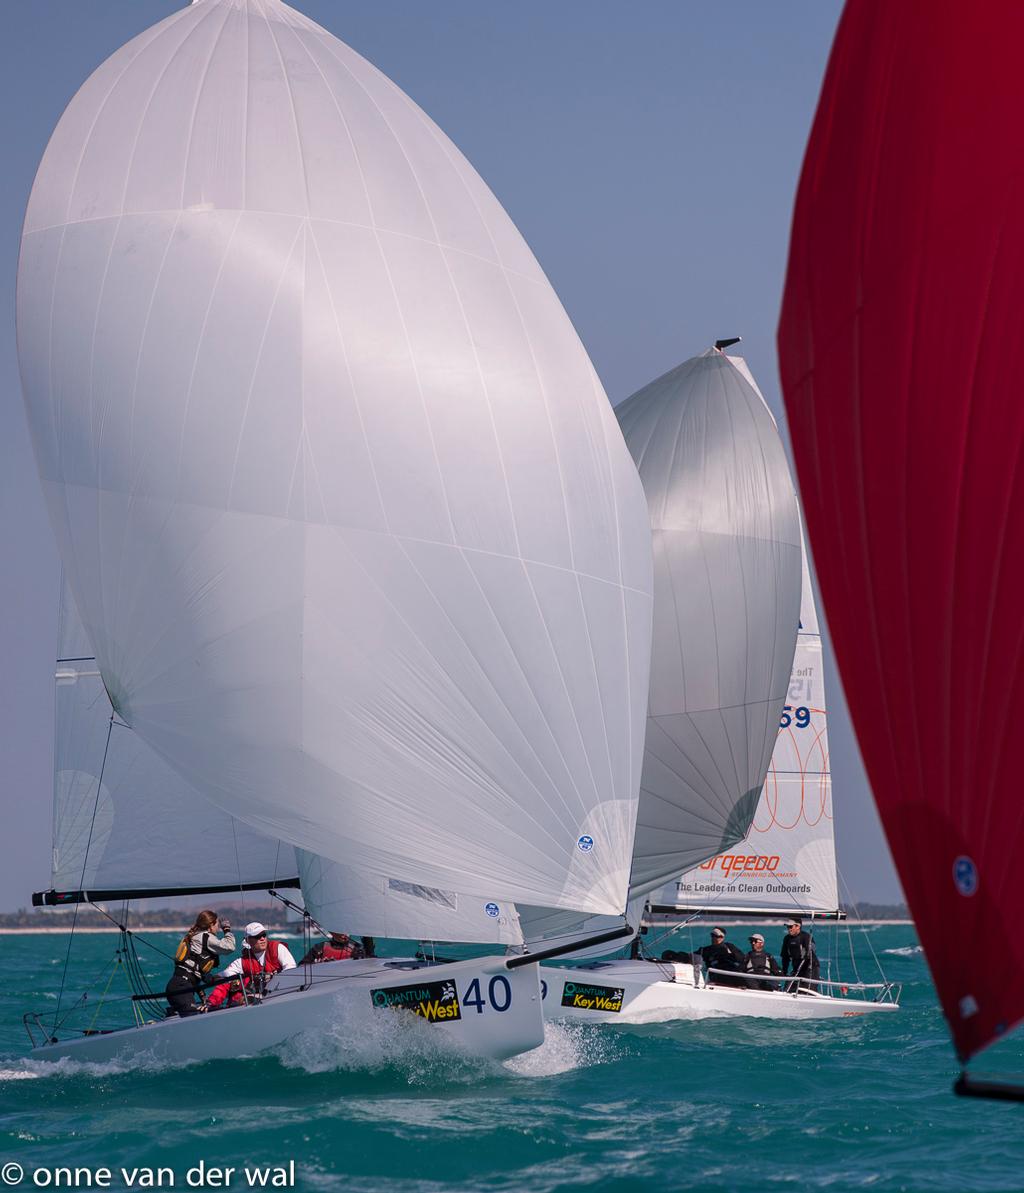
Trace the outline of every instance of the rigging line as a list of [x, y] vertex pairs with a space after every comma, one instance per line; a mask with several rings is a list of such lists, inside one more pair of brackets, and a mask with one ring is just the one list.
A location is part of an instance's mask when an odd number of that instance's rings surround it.
[[120, 956], [116, 956], [110, 967], [110, 974], [106, 985], [101, 995], [89, 1028], [89, 1032], [92, 1032], [95, 1028], [96, 1023], [103, 1008], [105, 1000], [121, 961]]
[[[845, 891], [850, 904], [854, 911], [859, 922], [864, 925], [858, 905], [853, 898], [851, 890], [837, 862], [836, 869], [838, 879]], [[861, 933], [868, 947], [877, 970], [883, 981], [887, 981], [883, 967], [874, 949], [873, 944], [868, 933], [862, 926]], [[852, 931], [852, 926], [849, 932], [850, 950], [854, 973], [857, 981], [861, 981], [853, 950]]]
[[[91, 846], [105, 770], [114, 718], [112, 712], [108, 725], [108, 730], [99, 775], [97, 781], [96, 794], [84, 856], [79, 887], [84, 890], [89, 851]], [[76, 928], [80, 904], [76, 904], [62, 975], [54, 1017], [54, 1035], [57, 1029], [59, 1013], [67, 976], [68, 967]]]
[[[241, 906], [244, 919], [248, 914], [246, 906], [245, 891], [242, 876], [237, 837], [236, 822], [236, 818], [231, 815], [230, 819], [233, 847], [236, 865], [236, 873], [238, 880], [238, 888], [241, 899]], [[276, 861], [275, 863], [275, 875], [276, 873]]]
[[90, 906], [106, 918], [123, 932], [126, 937], [130, 937], [133, 942], [137, 941], [157, 952], [167, 959], [172, 961], [175, 959], [172, 954], [168, 953], [145, 938], [136, 934], [125, 925], [120, 923], [110, 915], [106, 909], [96, 903], [90, 902]]

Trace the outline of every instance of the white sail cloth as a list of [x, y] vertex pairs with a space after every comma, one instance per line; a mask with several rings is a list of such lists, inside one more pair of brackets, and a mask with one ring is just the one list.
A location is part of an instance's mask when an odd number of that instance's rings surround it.
[[523, 942], [515, 906], [382, 876], [358, 867], [339, 864], [302, 850], [297, 851], [304, 904], [311, 915], [326, 930], [342, 930], [377, 937], [517, 946]]
[[584, 942], [598, 935], [627, 926], [632, 929], [632, 935], [620, 937], [616, 941], [573, 950], [572, 957], [576, 959], [604, 956], [628, 946], [640, 929], [647, 899], [645, 894], [630, 900], [623, 917], [600, 916], [581, 917], [570, 912], [538, 907], [518, 906], [521, 934], [533, 951], [548, 946], [567, 946], [577, 941]]
[[800, 605], [801, 545], [795, 489], [775, 423], [743, 360], [710, 349], [654, 381], [617, 407], [616, 412], [641, 476], [649, 506], [655, 553], [654, 641], [645, 752], [630, 893], [638, 896], [743, 838], [751, 824], [774, 747], [792, 665]]
[[744, 841], [694, 867], [659, 892], [655, 902], [665, 905], [756, 910], [835, 912], [839, 908], [821, 636], [805, 549], [804, 553], [800, 624], [790, 683], [767, 779], [752, 824]]
[[[703, 861], [746, 835], [772, 754], [793, 656], [800, 605], [800, 535], [795, 492], [776, 425], [744, 361], [713, 350], [688, 361], [627, 399], [616, 410], [647, 494], [655, 548], [655, 603], [650, 702], [645, 756], [631, 878], [631, 926], [638, 927], [644, 896], [689, 864]], [[606, 917], [575, 918], [563, 912], [519, 906], [523, 934], [532, 945], [608, 930], [622, 921]]]
[[115, 889], [143, 897], [149, 892], [261, 885], [271, 888], [299, 876], [306, 907], [318, 922], [331, 928], [382, 937], [518, 945], [522, 939], [514, 906], [424, 887], [335, 863], [259, 834], [209, 802], [174, 771], [113, 713], [67, 584], [62, 588], [56, 681], [54, 795], [53, 890], [56, 895], [88, 891], [99, 897]]
[[652, 577], [647, 517], [635, 471], [591, 363], [545, 277], [504, 211], [455, 147], [398, 88], [342, 43], [278, 0], [201, 0], [143, 33], [101, 65], [69, 104], [44, 155], [26, 213], [18, 283], [19, 355], [34, 447], [61, 555], [117, 714], [196, 788], [262, 832], [331, 858], [432, 887], [596, 912], [622, 912], [628, 884], [648, 682]]
[[167, 891], [209, 887], [223, 889], [260, 883], [270, 888], [298, 874], [294, 848], [263, 836], [208, 802], [117, 718], [111, 721], [111, 707], [71, 596], [65, 584], [61, 602], [56, 673], [52, 885], [54, 892]]

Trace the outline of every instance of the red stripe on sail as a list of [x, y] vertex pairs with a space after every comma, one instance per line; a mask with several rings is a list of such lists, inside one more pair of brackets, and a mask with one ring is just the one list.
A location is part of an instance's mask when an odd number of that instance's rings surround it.
[[1018, 58], [1024, 39], [1024, 7], [1015, 0], [902, 0], [897, 4], [849, 0], [837, 33], [798, 189], [778, 344], [788, 418], [813, 554], [849, 707], [879, 810], [959, 1054], [968, 1058], [1024, 1017], [1024, 948], [1019, 929], [1024, 873], [1024, 255], [1024, 75]]

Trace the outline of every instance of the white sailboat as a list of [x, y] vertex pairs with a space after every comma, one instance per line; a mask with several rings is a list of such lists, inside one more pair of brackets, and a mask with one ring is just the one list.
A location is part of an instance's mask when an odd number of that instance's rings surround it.
[[[723, 835], [722, 847], [658, 890], [652, 891], [644, 920], [652, 928], [679, 926], [700, 912], [715, 916], [767, 916], [840, 917], [832, 809], [832, 777], [828, 764], [828, 742], [820, 630], [806, 553], [802, 548], [800, 619], [790, 678], [767, 773], [750, 826], [740, 842]], [[552, 1016], [609, 1022], [650, 1022], [720, 1015], [748, 1015], [771, 1019], [843, 1018], [895, 1009], [900, 990], [887, 982], [863, 983], [855, 976], [827, 973], [823, 981], [794, 982], [760, 975], [751, 987], [736, 987], [734, 972], [705, 971], [696, 956], [691, 960], [614, 960], [550, 975], [545, 968], [545, 1012]], [[770, 418], [770, 413], [743, 359], [728, 356], [729, 365], [740, 372]], [[695, 834], [695, 849], [709, 837]], [[635, 445], [627, 427], [627, 442]]]
[[[438, 908], [467, 940], [515, 935], [506, 906], [514, 901], [583, 914], [622, 916], [628, 891], [648, 681], [652, 593], [650, 539], [641, 485], [592, 365], [547, 280], [507, 215], [456, 148], [397, 87], [337, 39], [279, 0], [198, 0], [128, 43], [95, 72], [69, 104], [43, 157], [26, 213], [18, 280], [19, 359], [34, 449], [62, 560], [95, 664], [106, 697], [119, 735], [128, 732], [188, 788], [275, 852], [283, 841], [327, 904], [332, 871], [375, 888], [367, 921], [403, 935], [422, 922], [398, 907]], [[375, 962], [334, 962], [291, 977], [255, 1006], [68, 1039], [48, 1030], [38, 1055], [95, 1060], [132, 1050], [190, 1059], [253, 1052], [349, 1009], [409, 1006], [470, 1049], [501, 1057], [536, 1045], [543, 1033], [535, 955], [412, 969]], [[90, 846], [66, 895], [86, 898], [105, 887]], [[107, 776], [100, 760], [89, 823], [106, 824]], [[102, 862], [121, 860], [114, 825], [103, 842]], [[222, 890], [246, 869], [227, 853]], [[170, 851], [164, 829], [149, 844]]]
[[[113, 713], [66, 583], [62, 591], [55, 701], [54, 836], [51, 890], [34, 895], [36, 905], [96, 904], [178, 895], [219, 894], [294, 887], [302, 876], [307, 907], [318, 921], [380, 936], [497, 944], [521, 942], [514, 907], [421, 887], [334, 863], [265, 837], [214, 806], [177, 774]], [[123, 930], [117, 948], [134, 993], [57, 1005], [52, 1015], [25, 1016], [36, 1059], [105, 1061], [140, 1052], [157, 1060], [183, 1061], [248, 1055], [307, 1031], [321, 1032], [344, 1014], [353, 1030], [366, 1030], [378, 1006], [403, 1005], [443, 1028], [461, 1048], [501, 1059], [539, 1043], [536, 976], [508, 970], [499, 959], [429, 967], [416, 957], [354, 960], [300, 967], [272, 978], [257, 1017], [218, 1012], [183, 1020], [166, 1018], [163, 990], [150, 990], [136, 961], [135, 934]], [[129, 1031], [95, 1029], [99, 1012], [108, 1023], [111, 1012], [121, 1012]], [[333, 903], [329, 892], [341, 888], [344, 899]]]

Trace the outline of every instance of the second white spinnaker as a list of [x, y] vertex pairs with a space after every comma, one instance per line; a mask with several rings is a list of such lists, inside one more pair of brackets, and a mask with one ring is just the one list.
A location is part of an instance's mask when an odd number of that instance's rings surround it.
[[718, 912], [762, 912], [835, 914], [839, 909], [822, 644], [808, 565], [805, 553], [799, 630], [791, 678], [768, 774], [749, 832], [744, 839], [693, 867], [652, 895], [651, 904], [656, 912], [707, 910]]

